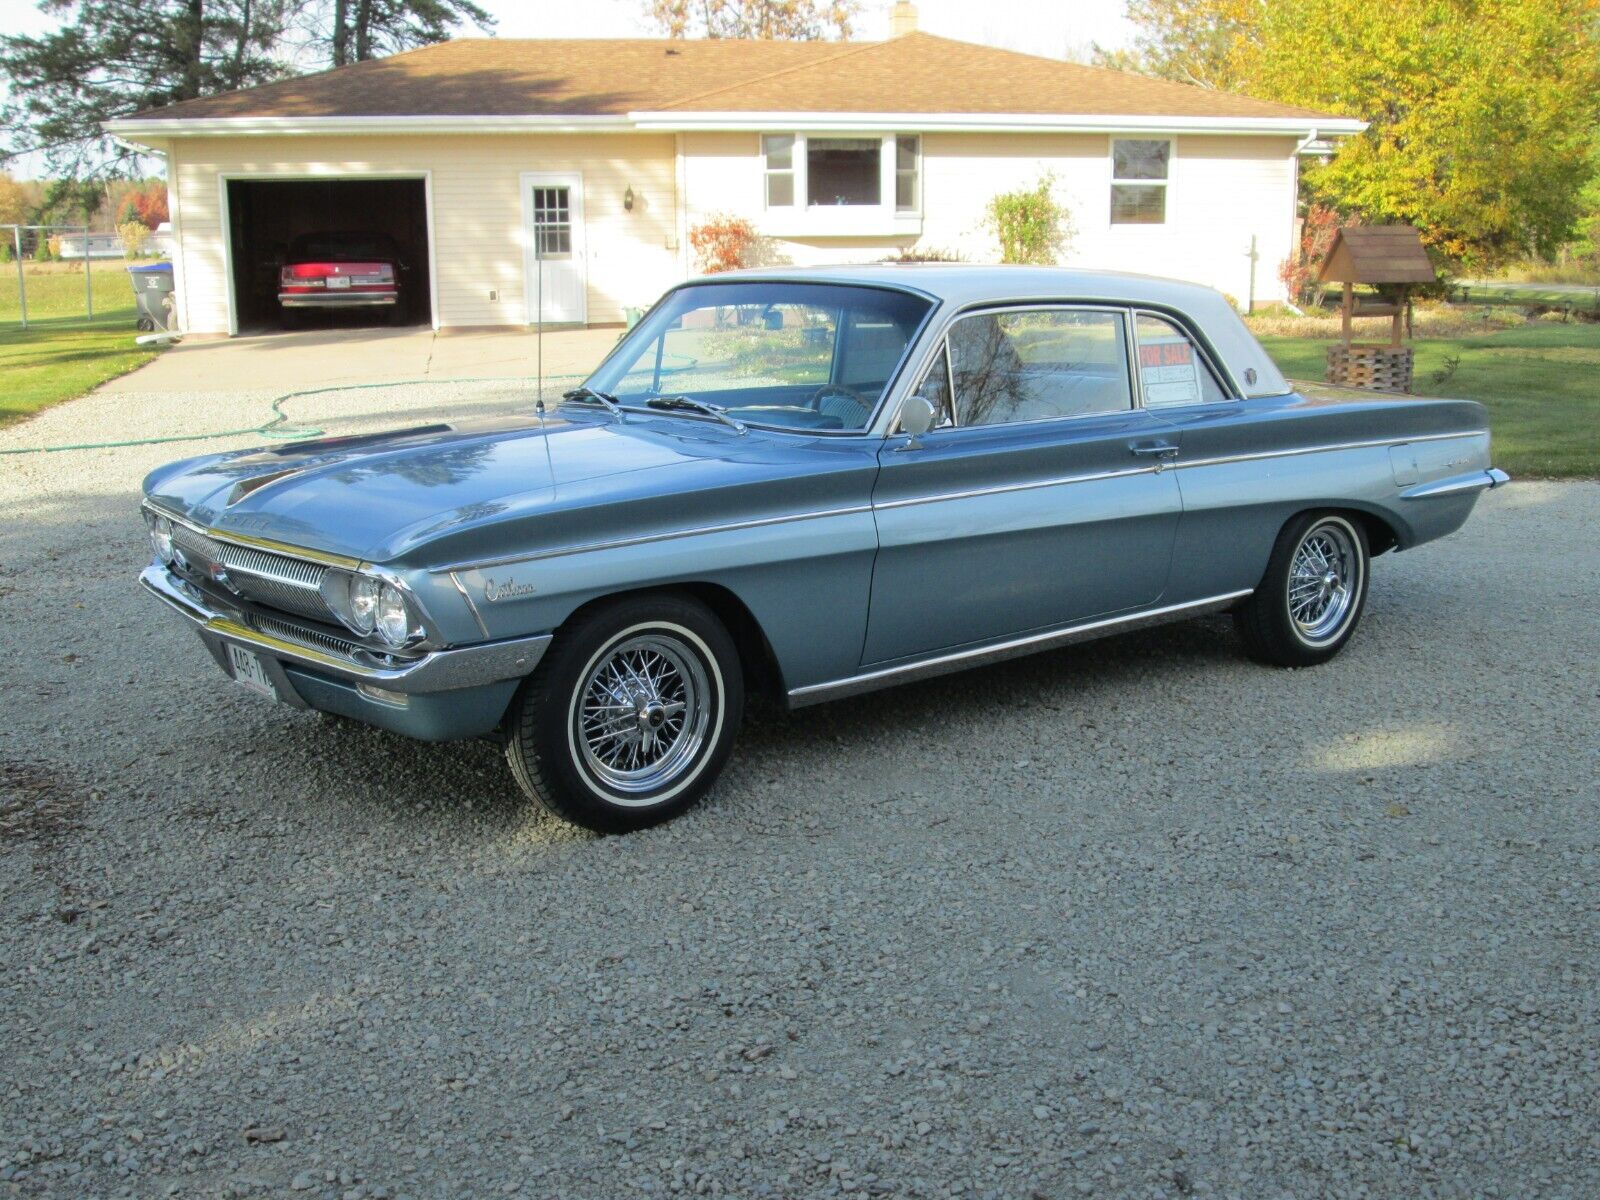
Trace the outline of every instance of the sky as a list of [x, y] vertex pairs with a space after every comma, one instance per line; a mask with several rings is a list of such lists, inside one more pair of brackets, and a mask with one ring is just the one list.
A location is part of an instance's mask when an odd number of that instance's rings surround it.
[[[1058, 57], [1083, 56], [1094, 41], [1107, 46], [1127, 45], [1133, 29], [1123, 16], [1124, 0], [922, 0], [918, 4], [920, 29], [939, 35]], [[654, 35], [644, 16], [647, 0], [478, 0], [498, 18], [497, 35], [507, 37], [634, 37]], [[37, 34], [56, 23], [39, 12], [35, 0], [0, 0], [0, 32]], [[866, 41], [887, 36], [889, 0], [865, 0], [855, 36]]]
[[[1049, 56], [1086, 61], [1095, 43], [1111, 48], [1130, 45], [1135, 30], [1123, 14], [1125, 0], [918, 0], [918, 27], [924, 31], [961, 40]], [[498, 21], [495, 33], [501, 37], [645, 37], [658, 35], [644, 16], [648, 0], [478, 0]], [[37, 35], [59, 24], [39, 11], [36, 0], [0, 0], [0, 32]], [[862, 41], [887, 38], [890, 0], [865, 0], [853, 34]], [[37, 172], [43, 165], [24, 160], [8, 164], [13, 173], [26, 177]]]

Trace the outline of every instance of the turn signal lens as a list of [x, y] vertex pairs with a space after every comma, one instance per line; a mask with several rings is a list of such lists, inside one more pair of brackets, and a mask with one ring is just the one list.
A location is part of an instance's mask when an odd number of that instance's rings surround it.
[[380, 592], [385, 587], [377, 580], [361, 574], [351, 577], [349, 589], [349, 610], [353, 628], [360, 634], [369, 634], [375, 629]]
[[157, 557], [163, 564], [170, 565], [174, 562], [174, 551], [171, 522], [166, 517], [156, 516], [150, 524], [150, 535], [154, 551]]

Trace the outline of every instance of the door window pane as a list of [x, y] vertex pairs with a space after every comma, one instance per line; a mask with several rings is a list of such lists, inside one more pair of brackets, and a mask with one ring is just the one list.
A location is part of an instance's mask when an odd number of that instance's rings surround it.
[[878, 205], [881, 201], [880, 157], [881, 145], [880, 139], [842, 138], [809, 138], [807, 142], [808, 204], [813, 205]]
[[1122, 314], [1095, 310], [1043, 309], [979, 315], [958, 320], [949, 333], [957, 423], [963, 426], [1039, 420], [1123, 411], [1131, 407], [1131, 389]]
[[931, 402], [936, 413], [932, 428], [953, 424], [950, 381], [948, 369], [948, 359], [942, 344], [922, 381], [916, 389], [916, 393]]
[[1189, 337], [1172, 322], [1149, 313], [1140, 313], [1135, 326], [1139, 353], [1140, 375], [1146, 408], [1152, 408], [1219, 401], [1227, 399]]
[[533, 192], [533, 213], [536, 251], [542, 259], [569, 258], [572, 249], [571, 242], [570, 187], [534, 187]]

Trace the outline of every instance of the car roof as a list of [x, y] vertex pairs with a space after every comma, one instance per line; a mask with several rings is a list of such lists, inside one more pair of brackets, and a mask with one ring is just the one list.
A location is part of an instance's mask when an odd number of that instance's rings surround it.
[[1232, 304], [1219, 292], [1205, 286], [1167, 278], [1123, 272], [1034, 266], [951, 263], [879, 263], [805, 268], [756, 268], [704, 277], [692, 283], [779, 280], [878, 286], [917, 291], [958, 309], [994, 303], [1078, 301], [1150, 306], [1172, 310], [1188, 318], [1206, 338], [1243, 394], [1250, 397], [1284, 395], [1292, 388], [1239, 317]]

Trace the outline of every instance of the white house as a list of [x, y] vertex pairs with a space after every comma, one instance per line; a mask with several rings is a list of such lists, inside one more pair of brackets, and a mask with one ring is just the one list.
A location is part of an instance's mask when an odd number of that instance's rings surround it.
[[440, 328], [528, 325], [539, 296], [547, 322], [613, 323], [696, 269], [688, 232], [717, 213], [745, 216], [759, 229], [764, 261], [809, 264], [880, 259], [914, 246], [992, 261], [998, 249], [983, 214], [990, 197], [1052, 175], [1074, 225], [1066, 263], [1173, 275], [1215, 286], [1239, 299], [1282, 297], [1276, 269], [1293, 244], [1298, 156], [1363, 127], [1358, 121], [1149, 78], [911, 33], [874, 43], [465, 39], [261, 87], [177, 104], [108, 123], [109, 131], [167, 155], [179, 319], [191, 333], [227, 334], [273, 322], [277, 262], [295, 234], [332, 229], [382, 230], [397, 238], [407, 263], [414, 317]]

